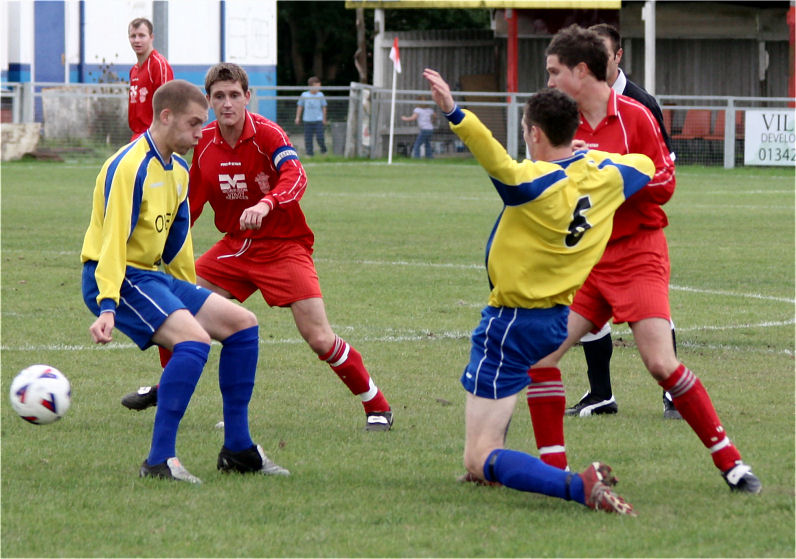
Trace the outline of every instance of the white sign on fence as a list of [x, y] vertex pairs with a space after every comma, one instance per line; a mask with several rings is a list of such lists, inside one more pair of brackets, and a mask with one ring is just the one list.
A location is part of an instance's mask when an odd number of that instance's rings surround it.
[[747, 109], [745, 113], [744, 165], [773, 166], [783, 166], [796, 165], [796, 130], [794, 125], [796, 121], [794, 109]]

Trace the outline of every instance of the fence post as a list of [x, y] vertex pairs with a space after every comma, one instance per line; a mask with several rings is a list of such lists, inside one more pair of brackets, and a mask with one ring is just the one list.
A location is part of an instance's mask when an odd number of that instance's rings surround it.
[[22, 114], [22, 89], [20, 84], [16, 84], [13, 87], [12, 116], [12, 123], [18, 124], [22, 122], [21, 116]]
[[373, 88], [371, 98], [371, 112], [369, 116], [370, 148], [370, 159], [376, 159], [382, 157], [382, 146], [380, 125], [382, 108], [382, 94], [383, 90], [380, 88]]
[[262, 114], [259, 107], [259, 102], [256, 89], [250, 88], [251, 96], [249, 102], [248, 110], [253, 113]]
[[30, 123], [35, 121], [34, 113], [34, 84], [31, 82], [25, 82], [22, 84], [21, 99], [22, 108], [21, 113], [21, 123]]
[[507, 107], [507, 126], [506, 135], [507, 133], [506, 147], [508, 154], [514, 159], [518, 159], [517, 124], [516, 95], [515, 93], [509, 93]]
[[734, 98], [729, 98], [727, 106], [725, 110], [724, 150], [724, 168], [729, 169], [734, 168], [735, 160], [735, 113]]

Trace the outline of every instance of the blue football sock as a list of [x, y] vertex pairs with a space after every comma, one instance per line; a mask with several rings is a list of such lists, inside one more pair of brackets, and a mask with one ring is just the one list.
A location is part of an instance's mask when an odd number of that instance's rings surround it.
[[235, 333], [223, 341], [219, 365], [219, 382], [223, 403], [224, 431], [224, 447], [233, 452], [244, 450], [254, 445], [250, 435], [248, 420], [248, 407], [253, 391], [258, 355], [258, 325]]
[[539, 459], [523, 452], [505, 449], [498, 449], [491, 452], [484, 464], [484, 476], [487, 481], [496, 481], [507, 487], [523, 491], [539, 493], [568, 500], [574, 500], [583, 504], [585, 500], [582, 480], [579, 475], [546, 464]]
[[172, 356], [163, 371], [158, 390], [158, 401], [153, 430], [152, 443], [147, 462], [151, 465], [156, 465], [176, 455], [176, 440], [178, 428], [207, 360], [210, 349], [210, 344], [192, 341], [175, 344]]

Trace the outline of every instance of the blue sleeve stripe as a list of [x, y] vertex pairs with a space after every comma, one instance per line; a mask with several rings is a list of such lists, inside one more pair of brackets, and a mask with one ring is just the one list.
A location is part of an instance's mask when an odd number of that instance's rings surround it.
[[[137, 171], [134, 185], [131, 214], [131, 227], [127, 238], [131, 235], [139, 217], [143, 194], [143, 183], [146, 176], [148, 163], [153, 155], [152, 151], [148, 151], [146, 156], [139, 166]], [[104, 210], [107, 210], [107, 206], [114, 178], [120, 164], [126, 155], [138, 142], [133, 142], [126, 148], [111, 162], [106, 173], [104, 188]]]
[[505, 206], [500, 212], [495, 222], [491, 231], [486, 245], [485, 256], [484, 264], [487, 271], [487, 278], [489, 286], [490, 291], [495, 287], [488, 272], [488, 267], [489, 257], [494, 238], [499, 225], [503, 217], [505, 210]]
[[130, 231], [128, 237], [131, 236], [139, 218], [143, 195], [143, 189], [149, 162], [154, 157], [154, 153], [151, 150], [142, 161], [136, 173], [133, 191]]
[[613, 162], [609, 159], [606, 159], [599, 164], [599, 168], [603, 168], [610, 165], [617, 169], [622, 177], [624, 185], [624, 197], [628, 198], [637, 192], [642, 188], [647, 185], [652, 178], [633, 167]]
[[135, 146], [137, 142], [132, 142], [122, 151], [118, 155], [111, 163], [106, 171], [104, 189], [104, 209], [106, 209], [114, 176], [119, 165], [130, 150]]
[[189, 171], [189, 165], [186, 160], [181, 157], [180, 157], [173, 153], [172, 158], [177, 161], [177, 163], [187, 171]]
[[190, 211], [187, 197], [180, 205], [172, 223], [164, 248], [162, 257], [165, 264], [170, 264], [174, 258], [178, 255], [184, 245], [190, 229]]
[[562, 169], [557, 169], [530, 182], [521, 183], [517, 185], [508, 185], [503, 183], [494, 177], [490, 177], [499, 195], [505, 204], [509, 206], [517, 206], [534, 200], [550, 187], [558, 182], [567, 178], [566, 172]]
[[272, 160], [275, 167], [278, 172], [281, 167], [286, 161], [299, 159], [298, 155], [295, 149], [291, 146], [283, 146], [274, 151], [272, 155]]

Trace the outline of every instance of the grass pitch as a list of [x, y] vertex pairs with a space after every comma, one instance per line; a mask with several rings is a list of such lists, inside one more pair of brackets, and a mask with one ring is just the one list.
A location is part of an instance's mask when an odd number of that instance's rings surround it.
[[[565, 420], [568, 454], [574, 470], [597, 458], [612, 464], [621, 481], [617, 489], [638, 509], [639, 518], [618, 518], [555, 499], [508, 490], [457, 484], [463, 443], [463, 391], [457, 381], [468, 355], [469, 335], [488, 296], [482, 249], [501, 204], [482, 170], [472, 162], [413, 163], [308, 162], [310, 185], [302, 204], [316, 236], [316, 261], [330, 319], [336, 332], [360, 350], [374, 378], [395, 407], [395, 427], [390, 433], [364, 433], [362, 405], [300, 339], [288, 310], [268, 308], [256, 295], [245, 304], [260, 317], [260, 365], [250, 415], [253, 436], [274, 460], [292, 471], [292, 477], [275, 479], [221, 475], [214, 466], [223, 435], [213, 427], [222, 417], [216, 378], [217, 344], [183, 422], [177, 446], [181, 460], [205, 484], [196, 487], [136, 478], [138, 467], [148, 450], [154, 411], [130, 412], [118, 404], [123, 393], [156, 380], [160, 369], [156, 351], [140, 352], [120, 333], [108, 347], [93, 346], [87, 329], [93, 318], [81, 300], [79, 251], [90, 213], [90, 197], [99, 164], [13, 162], [2, 165], [2, 556], [124, 557], [241, 556], [521, 556], [794, 557], [794, 172], [790, 169], [678, 168], [678, 189], [666, 209], [670, 217], [671, 297], [680, 357], [705, 383], [728, 432], [765, 486], [761, 496], [731, 495], [696, 436], [684, 422], [662, 420], [661, 391], [644, 370], [627, 325], [616, 325], [612, 376], [620, 411], [617, 416]], [[41, 362], [60, 368], [73, 382], [73, 405], [65, 419], [51, 426], [31, 426], [16, 417], [6, 398], [12, 378], [22, 367]], [[574, 348], [562, 363], [569, 404], [587, 389], [582, 350]], [[508, 447], [536, 452], [527, 408], [521, 398], [509, 435]], [[195, 250], [205, 251], [217, 237], [209, 211], [194, 227]]]

